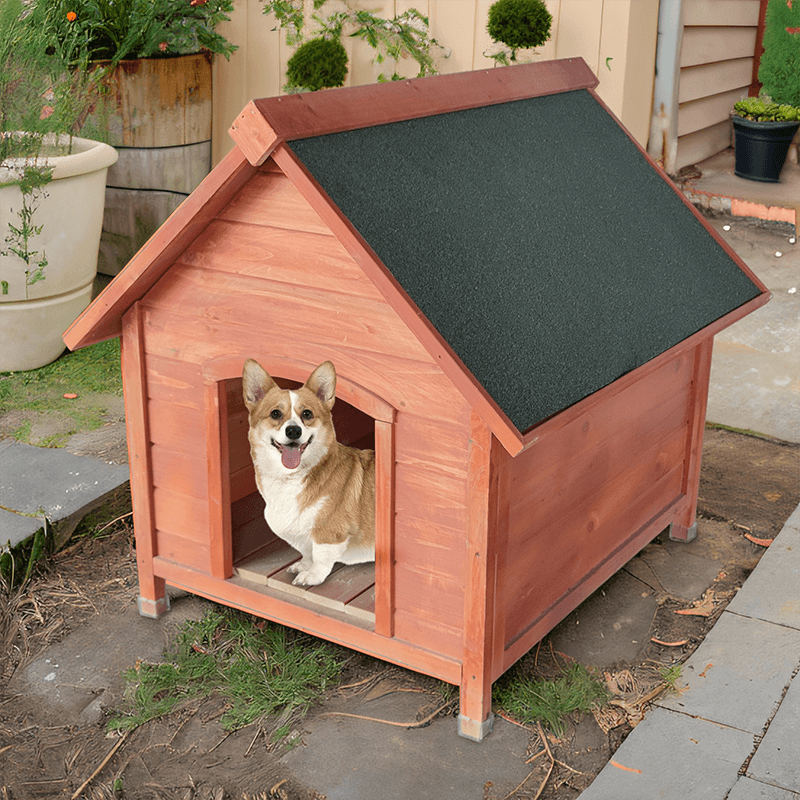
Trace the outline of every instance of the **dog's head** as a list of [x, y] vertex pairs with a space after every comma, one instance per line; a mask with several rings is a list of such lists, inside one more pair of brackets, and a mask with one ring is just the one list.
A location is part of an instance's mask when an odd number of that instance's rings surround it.
[[334, 365], [328, 360], [313, 371], [304, 385], [296, 390], [282, 390], [256, 360], [248, 359], [243, 368], [243, 399], [249, 412], [249, 437], [254, 456], [265, 459], [276, 470], [305, 472], [320, 461], [330, 447], [335, 436], [331, 415], [335, 399], [336, 375]]

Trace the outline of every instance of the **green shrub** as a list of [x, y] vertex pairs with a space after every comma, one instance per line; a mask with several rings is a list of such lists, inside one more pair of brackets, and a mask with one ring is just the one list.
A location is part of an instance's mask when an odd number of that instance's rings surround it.
[[537, 47], [545, 43], [550, 37], [552, 17], [542, 0], [498, 0], [489, 8], [487, 30], [493, 41], [500, 42], [512, 49], [511, 59], [515, 60], [516, 49]]
[[800, 107], [800, 2], [788, 3], [784, 0], [770, 0], [768, 5], [763, 42], [764, 52], [761, 59], [758, 77], [763, 87], [763, 91], [776, 103]]
[[347, 74], [348, 57], [344, 47], [338, 39], [315, 38], [299, 46], [287, 63], [287, 90], [304, 89], [314, 91], [324, 88], [339, 87], [343, 85]]
[[734, 112], [739, 116], [755, 121], [793, 121], [800, 120], [800, 108], [785, 104], [780, 104], [773, 102], [767, 102], [761, 98], [749, 97], [734, 104]]

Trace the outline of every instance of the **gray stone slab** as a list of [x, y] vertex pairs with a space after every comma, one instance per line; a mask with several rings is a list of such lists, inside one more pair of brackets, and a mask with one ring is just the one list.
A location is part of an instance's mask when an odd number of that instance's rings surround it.
[[787, 523], [764, 554], [756, 568], [728, 606], [730, 612], [800, 629], [800, 529]]
[[[437, 718], [428, 728], [411, 729], [351, 718], [317, 716], [307, 721], [303, 738], [306, 746], [293, 749], [282, 760], [301, 783], [312, 786], [329, 800], [410, 800], [414, 798], [482, 798], [487, 781], [492, 783], [492, 797], [503, 797], [516, 787], [531, 771], [525, 760], [529, 736], [526, 731], [496, 716], [492, 733], [479, 744], [458, 736], [455, 717]], [[421, 703], [419, 694], [396, 693], [374, 701], [356, 704], [351, 700], [339, 705], [327, 704], [322, 711], [336, 710], [396, 721], [414, 720]]]
[[[65, 519], [126, 482], [129, 477], [128, 465], [113, 465], [92, 458], [73, 455], [63, 450], [43, 448], [13, 442], [0, 449], [0, 506], [25, 514], [45, 514], [51, 523]], [[3, 530], [0, 540], [4, 545], [14, 529], [9, 523], [9, 534]], [[27, 536], [11, 541], [14, 545]]]
[[43, 520], [40, 518], [27, 516], [0, 509], [0, 548], [7, 546], [13, 546], [33, 535], [39, 529], [43, 527]]
[[671, 695], [659, 702], [660, 706], [709, 720], [755, 734], [760, 733], [779, 702], [784, 690], [800, 660], [800, 631], [763, 621], [738, 616], [725, 611], [706, 638], [685, 664], [676, 686], [679, 693]]
[[690, 601], [700, 598], [714, 581], [720, 570], [720, 562], [694, 555], [687, 549], [685, 542], [676, 547], [656, 546], [647, 547], [636, 557], [626, 564], [625, 569], [652, 586], [641, 566], [645, 564], [657, 581], [657, 586], [670, 595]]
[[753, 737], [748, 733], [656, 707], [632, 732], [593, 782], [580, 796], [580, 800], [674, 800], [686, 798], [693, 800], [722, 800], [737, 781], [738, 771], [753, 748]]
[[786, 790], [757, 781], [745, 776], [741, 776], [729, 794], [726, 800], [798, 800], [800, 794]]
[[790, 686], [780, 706], [756, 752], [749, 766], [747, 775], [763, 782], [786, 789], [800, 790], [800, 681], [795, 679]]

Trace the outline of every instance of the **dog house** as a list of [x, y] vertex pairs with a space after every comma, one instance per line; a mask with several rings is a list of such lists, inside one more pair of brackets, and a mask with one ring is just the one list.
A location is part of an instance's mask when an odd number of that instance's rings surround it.
[[[594, 93], [597, 80], [580, 58], [253, 101], [230, 128], [236, 145], [64, 336], [71, 349], [121, 335], [142, 614], [156, 616], [167, 609], [164, 582], [461, 686], [460, 733], [478, 741], [490, 730], [491, 684], [566, 615], [665, 527], [686, 539], [694, 522], [713, 334], [769, 300], [764, 287], [648, 158]], [[340, 440], [376, 449], [376, 563], [341, 568], [319, 587], [293, 587], [284, 570], [296, 556], [268, 531], [250, 462], [240, 373], [251, 356], [288, 387], [304, 381], [315, 365], [330, 358], [338, 370], [336, 422]]]

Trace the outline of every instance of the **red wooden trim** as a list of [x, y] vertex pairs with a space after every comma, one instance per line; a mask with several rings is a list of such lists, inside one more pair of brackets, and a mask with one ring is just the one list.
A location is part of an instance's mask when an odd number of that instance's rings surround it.
[[433, 325], [424, 315], [348, 219], [342, 213], [291, 150], [283, 143], [273, 153], [273, 157], [316, 212], [331, 229], [348, 252], [364, 271], [389, 304], [417, 338], [471, 406], [477, 410], [490, 426], [493, 433], [510, 453], [515, 454], [523, 448], [522, 435], [459, 358]]
[[229, 451], [227, 390], [224, 382], [207, 379], [204, 387], [206, 444], [208, 480], [209, 540], [210, 572], [214, 577], [225, 579], [232, 576], [233, 570]]
[[[258, 361], [270, 375], [304, 383], [317, 365], [295, 359], [290, 359], [267, 354], [256, 353], [250, 356], [224, 356], [208, 360], [202, 365], [201, 370], [205, 380], [221, 381], [241, 377], [246, 357], [251, 357]], [[337, 373], [336, 397], [348, 403], [376, 420], [393, 423], [395, 418], [395, 409], [388, 403], [360, 385]]]
[[395, 566], [394, 505], [394, 467], [395, 463], [394, 444], [395, 425], [390, 422], [375, 420], [375, 443], [376, 465], [375, 486], [376, 518], [375, 603], [375, 632], [386, 637], [392, 637], [394, 633], [394, 570]]
[[461, 709], [462, 733], [466, 724], [478, 730], [489, 715], [491, 708], [492, 661], [493, 657], [496, 582], [497, 578], [497, 545], [489, 521], [496, 517], [492, 503], [496, 498], [496, 487], [492, 487], [492, 435], [486, 423], [473, 411], [471, 415], [471, 430], [468, 461], [469, 479], [466, 555], [467, 559], [463, 625], [464, 649], [461, 685]]
[[685, 459], [684, 476], [682, 490], [686, 498], [686, 512], [677, 518], [676, 523], [686, 528], [690, 528], [694, 524], [698, 500], [702, 452], [713, 346], [713, 339], [709, 338], [698, 345], [695, 352], [695, 368], [692, 389], [691, 414]]
[[749, 96], [758, 96], [761, 90], [762, 86], [758, 78], [761, 58], [764, 52], [763, 41], [765, 27], [767, 8], [769, 0], [760, 0], [759, 15], [756, 36], [752, 74], [751, 75], [751, 83], [748, 92]]
[[157, 556], [154, 562], [156, 574], [172, 585], [215, 601], [308, 633], [456, 685], [460, 683], [461, 667], [460, 662], [395, 638], [384, 637], [358, 623], [356, 619], [342, 620], [333, 613], [321, 613], [272, 596], [256, 588], [222, 580]]
[[229, 129], [230, 135], [253, 166], [261, 166], [267, 159], [277, 143], [281, 140], [277, 133], [257, 107], [255, 103], [251, 101], [236, 119]]
[[150, 455], [150, 442], [147, 406], [147, 380], [141, 310], [136, 303], [127, 313], [122, 321], [121, 358], [130, 468], [130, 475], [140, 597], [154, 607], [165, 604], [166, 592], [164, 579], [154, 576], [153, 563], [157, 550], [153, 497], [152, 465]]
[[64, 334], [64, 342], [72, 350], [121, 335], [121, 317], [134, 303], [142, 298], [167, 270], [206, 228], [209, 222], [232, 198], [237, 191], [257, 171], [249, 163], [240, 149], [236, 146], [203, 181], [147, 242], [109, 285]]
[[[268, 98], [257, 99], [247, 107], [229, 132], [241, 147], [244, 139], [251, 163], [262, 163], [274, 148], [276, 142], [322, 135], [496, 104], [572, 90], [596, 87], [599, 81], [580, 57], [385, 83]], [[255, 123], [254, 110], [260, 114], [264, 123]]]

